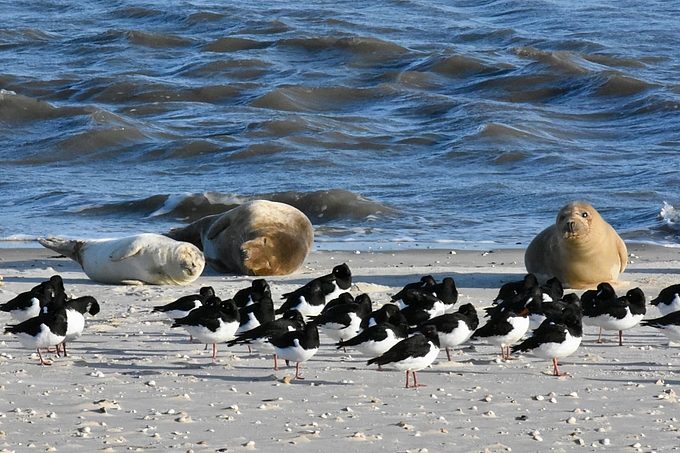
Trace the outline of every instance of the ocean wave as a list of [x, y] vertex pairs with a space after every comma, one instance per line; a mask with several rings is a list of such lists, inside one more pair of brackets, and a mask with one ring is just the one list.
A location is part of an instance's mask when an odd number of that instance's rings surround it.
[[192, 44], [192, 40], [173, 35], [157, 33], [151, 33], [135, 30], [131, 30], [125, 33], [132, 44], [145, 46], [153, 48], [169, 48], [186, 46]]
[[9, 121], [29, 121], [50, 119], [78, 115], [91, 113], [95, 108], [83, 107], [57, 107], [45, 101], [22, 95], [12, 91], [0, 89], [0, 120]]
[[280, 87], [254, 100], [251, 106], [262, 108], [298, 112], [332, 112], [343, 111], [361, 108], [366, 103], [381, 98], [383, 93], [379, 90], [363, 88], [354, 88], [343, 86], [321, 87], [301, 86], [295, 85]]
[[191, 193], [164, 195], [156, 195], [142, 199], [95, 206], [82, 206], [72, 213], [98, 216], [121, 215], [141, 215], [147, 218], [170, 217], [186, 222], [191, 222], [205, 216], [225, 212], [249, 201], [262, 199], [289, 204], [303, 212], [315, 223], [323, 223], [336, 220], [354, 220], [369, 219], [373, 216], [380, 216], [397, 212], [394, 208], [371, 200], [350, 191], [339, 189], [331, 189], [311, 192], [302, 192], [292, 191], [253, 195], [226, 194], [217, 192]]
[[223, 37], [204, 46], [202, 51], [211, 52], [236, 52], [246, 50], [260, 49], [265, 48], [271, 45], [271, 43], [240, 37]]
[[298, 47], [310, 51], [323, 51], [335, 49], [340, 50], [347, 50], [355, 54], [382, 60], [407, 53], [408, 49], [400, 45], [379, 38], [358, 36], [338, 38], [325, 36], [322, 37], [288, 38], [279, 40], [278, 45], [285, 46]]
[[659, 214], [659, 219], [669, 230], [673, 231], [680, 232], [680, 212], [672, 205], [664, 201], [664, 205]]
[[462, 55], [454, 55], [448, 57], [432, 66], [432, 71], [446, 75], [450, 77], [463, 78], [471, 77], [476, 75], [487, 74], [498, 72], [501, 69], [485, 63], [482, 60]]

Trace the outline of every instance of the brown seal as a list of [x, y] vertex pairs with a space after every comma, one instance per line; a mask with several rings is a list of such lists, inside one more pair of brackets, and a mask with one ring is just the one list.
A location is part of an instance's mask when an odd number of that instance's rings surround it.
[[262, 200], [255, 200], [243, 204], [224, 213], [204, 217], [184, 227], [172, 230], [166, 235], [176, 240], [190, 242], [203, 251], [207, 264], [217, 272], [261, 276], [290, 274], [299, 268], [306, 258], [313, 245], [314, 235], [313, 227], [307, 216], [297, 209], [287, 204]]
[[555, 225], [551, 225], [536, 236], [527, 248], [525, 255], [525, 263], [527, 271], [535, 274], [542, 282], [555, 276], [564, 284], [573, 288], [591, 288], [602, 282], [616, 283], [620, 273], [624, 272], [627, 262], [627, 248], [612, 226], [608, 224], [590, 204], [576, 201], [568, 204], [559, 211]]

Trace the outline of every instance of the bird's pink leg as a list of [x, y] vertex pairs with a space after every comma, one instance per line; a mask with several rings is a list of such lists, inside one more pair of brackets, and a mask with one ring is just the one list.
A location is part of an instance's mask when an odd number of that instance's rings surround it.
[[45, 362], [43, 358], [41, 353], [40, 348], [37, 348], [37, 352], [39, 356], [40, 360], [40, 365], [51, 365], [51, 363]]
[[304, 379], [304, 378], [300, 376], [299, 372], [300, 366], [300, 362], [296, 362], [296, 370], [295, 379]]

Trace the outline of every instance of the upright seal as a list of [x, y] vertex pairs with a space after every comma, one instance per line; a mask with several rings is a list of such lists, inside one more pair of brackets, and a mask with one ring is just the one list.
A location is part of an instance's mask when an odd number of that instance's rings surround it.
[[201, 275], [205, 265], [204, 257], [200, 250], [190, 243], [176, 241], [165, 236], [154, 234], [141, 234], [117, 239], [81, 240], [70, 240], [52, 237], [38, 239], [40, 244], [65, 256], [79, 263], [88, 277], [96, 281], [115, 284], [136, 283], [179, 285], [191, 283]]
[[578, 289], [594, 287], [603, 282], [616, 284], [619, 276], [626, 268], [627, 260], [627, 249], [624, 243], [612, 226], [608, 224], [590, 204], [576, 201], [568, 204], [559, 211], [555, 224], [545, 229], [532, 240], [525, 253], [525, 263], [527, 271], [534, 274], [542, 281], [555, 277], [569, 287]]
[[285, 275], [292, 273], [302, 265], [313, 245], [314, 235], [313, 227], [306, 215], [294, 207], [287, 204], [262, 200], [255, 200], [243, 204], [224, 213], [204, 217], [182, 228], [173, 229], [165, 235], [171, 238], [192, 243], [202, 250], [209, 266], [217, 272], [260, 276]]

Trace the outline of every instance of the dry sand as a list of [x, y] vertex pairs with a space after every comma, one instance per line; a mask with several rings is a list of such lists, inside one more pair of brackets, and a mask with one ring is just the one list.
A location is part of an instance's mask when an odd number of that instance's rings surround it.
[[[0, 249], [0, 274], [4, 279], [0, 303], [57, 273], [63, 276], [68, 292], [76, 296], [91, 295], [99, 300], [103, 311], [88, 319], [85, 334], [70, 346], [68, 358], [50, 356], [53, 366], [39, 366], [35, 351], [25, 350], [12, 335], [1, 336], [0, 352], [0, 451], [198, 451], [423, 451], [671, 451], [680, 446], [680, 412], [674, 390], [678, 384], [679, 348], [669, 347], [666, 338], [651, 328], [636, 327], [624, 333], [624, 346], [619, 348], [614, 331], [606, 334], [604, 344], [596, 344], [596, 328], [587, 328], [579, 351], [561, 361], [561, 369], [572, 375], [558, 378], [551, 375], [552, 365], [529, 354], [510, 361], [500, 361], [498, 348], [477, 342], [463, 346], [448, 363], [444, 351], [431, 368], [418, 372], [419, 381], [428, 387], [404, 389], [405, 374], [397, 371], [377, 372], [357, 351], [340, 352], [323, 335], [321, 351], [301, 367], [305, 380], [290, 381], [295, 367], [274, 372], [271, 356], [248, 352], [246, 348], [218, 346], [217, 361], [200, 345], [191, 345], [184, 330], [172, 329], [166, 316], [151, 313], [151, 309], [210, 284], [223, 299], [250, 284], [251, 278], [205, 274], [190, 286], [110, 286], [89, 281], [78, 265], [45, 249]], [[378, 307], [406, 283], [431, 273], [436, 279], [453, 276], [460, 292], [459, 303], [472, 302], [476, 307], [488, 306], [502, 284], [524, 276], [523, 250], [466, 251], [414, 250], [405, 252], [312, 252], [301, 270], [291, 276], [268, 278], [275, 298], [329, 271], [335, 264], [346, 262], [354, 272], [355, 294], [366, 291]], [[680, 283], [679, 249], [630, 245], [631, 263], [622, 278], [643, 289], [649, 300], [669, 284]], [[660, 315], [650, 306], [647, 317]], [[3, 325], [11, 318], [2, 312]]]

